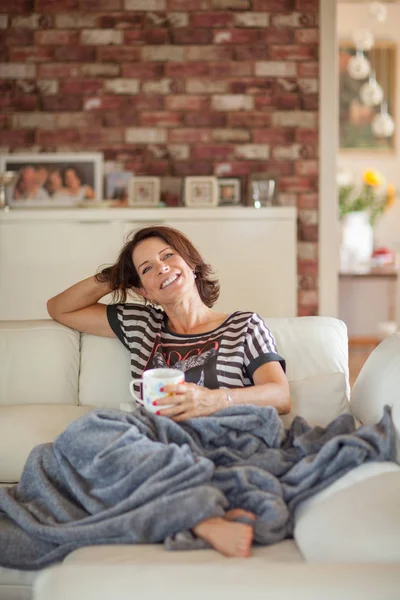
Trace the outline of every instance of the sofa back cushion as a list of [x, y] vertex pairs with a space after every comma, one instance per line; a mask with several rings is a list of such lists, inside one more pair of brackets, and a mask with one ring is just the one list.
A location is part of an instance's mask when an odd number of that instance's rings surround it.
[[294, 318], [265, 318], [265, 322], [274, 335], [279, 353], [286, 359], [287, 373], [291, 391], [292, 410], [289, 414], [282, 417], [285, 426], [289, 426], [296, 414], [304, 417], [312, 426], [317, 425], [325, 426], [340, 414], [350, 412], [349, 396], [350, 392], [348, 366], [348, 342], [346, 325], [338, 319], [329, 317], [296, 317]]
[[[115, 338], [105, 338], [79, 333], [50, 320], [37, 321], [0, 321], [0, 404], [67, 404], [115, 408], [119, 408], [121, 403], [129, 402], [130, 360], [129, 351]], [[338, 414], [347, 410], [349, 397], [347, 335], [346, 325], [337, 319], [325, 317], [265, 318], [276, 340], [279, 352], [286, 359], [288, 379], [291, 385], [293, 410], [286, 423], [296, 414], [300, 414], [309, 420], [323, 424]]]
[[133, 401], [129, 391], [130, 373], [130, 355], [128, 351], [117, 338], [103, 338], [82, 333], [81, 340], [81, 367], [79, 377], [79, 404], [84, 405], [92, 405], [103, 408], [120, 408], [120, 403]]
[[[292, 400], [292, 412], [284, 417], [286, 427], [298, 413], [314, 425], [325, 425], [338, 415], [349, 410], [347, 331], [345, 324], [335, 318], [315, 317], [298, 317], [296, 318], [278, 318], [265, 320], [275, 337], [280, 354], [286, 359], [287, 373], [291, 388]], [[81, 364], [79, 388], [79, 403], [85, 405], [95, 405], [99, 407], [119, 408], [121, 403], [132, 402], [128, 387], [130, 380], [130, 360], [129, 353], [119, 340], [83, 334], [81, 341]]]
[[38, 320], [34, 321], [0, 321], [0, 405], [21, 404], [78, 404], [78, 392], [79, 356], [80, 336], [78, 332], [50, 320]]

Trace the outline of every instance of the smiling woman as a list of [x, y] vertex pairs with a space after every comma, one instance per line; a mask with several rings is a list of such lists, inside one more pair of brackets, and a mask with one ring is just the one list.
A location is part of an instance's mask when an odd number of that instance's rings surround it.
[[[187, 237], [179, 231], [168, 227], [160, 226], [141, 229], [123, 247], [116, 263], [94, 276], [80, 282], [48, 301], [48, 310], [51, 317], [68, 326], [83, 332], [106, 336], [116, 336], [130, 352], [132, 378], [138, 380], [146, 370], [157, 368], [173, 368], [185, 372], [184, 383], [165, 385], [163, 390], [169, 396], [156, 399], [153, 403], [157, 408], [154, 418], [168, 418], [178, 422], [210, 415], [234, 405], [274, 406], [281, 415], [290, 411], [289, 385], [285, 373], [285, 361], [278, 353], [274, 338], [261, 317], [253, 312], [238, 311], [232, 314], [219, 313], [212, 308], [219, 295], [219, 283], [212, 275], [212, 270]], [[252, 540], [251, 527], [242, 523], [232, 523], [238, 511], [227, 511], [223, 518], [219, 515], [201, 522], [193, 529], [194, 533], [227, 556], [248, 556]], [[145, 300], [144, 304], [126, 304], [127, 290], [133, 290]], [[114, 296], [114, 303], [107, 306], [98, 302], [111, 291]], [[246, 513], [248, 518], [253, 518], [252, 513]]]
[[[122, 249], [115, 264], [104, 269], [94, 276], [79, 283], [48, 301], [49, 316], [79, 331], [101, 335], [118, 337], [130, 352], [132, 378], [140, 378], [144, 370], [155, 368], [179, 368], [185, 372], [185, 384], [166, 389], [170, 395], [166, 401], [159, 399], [160, 415], [179, 421], [212, 414], [231, 404], [249, 404], [274, 406], [282, 415], [290, 410], [289, 386], [284, 370], [286, 361], [279, 355], [273, 336], [259, 315], [250, 311], [237, 311], [232, 314], [218, 312], [212, 308], [219, 296], [219, 283], [213, 276], [212, 269], [187, 237], [180, 231], [164, 226], [150, 226], [138, 230]], [[136, 304], [125, 303], [129, 289], [143, 297], [144, 303]], [[98, 301], [111, 292], [114, 302], [107, 306]], [[163, 410], [163, 403], [170, 407]]]

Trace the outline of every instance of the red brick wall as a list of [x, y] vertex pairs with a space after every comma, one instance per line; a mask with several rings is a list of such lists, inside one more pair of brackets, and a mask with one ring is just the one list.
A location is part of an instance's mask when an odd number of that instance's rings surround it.
[[107, 166], [131, 170], [137, 174], [161, 176], [162, 180], [162, 197], [170, 205], [177, 204], [182, 176], [195, 174], [242, 177], [244, 189], [250, 172], [267, 170], [279, 173], [281, 203], [298, 206], [299, 315], [317, 314], [318, 169], [318, 0], [2, 0], [0, 7], [0, 131], [2, 152], [102, 151]]

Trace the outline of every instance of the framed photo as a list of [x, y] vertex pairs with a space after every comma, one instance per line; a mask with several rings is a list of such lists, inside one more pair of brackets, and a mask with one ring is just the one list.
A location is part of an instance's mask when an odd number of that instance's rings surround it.
[[[368, 82], [368, 76], [364, 79], [354, 79], [349, 75], [348, 70], [349, 61], [356, 52], [354, 45], [349, 41], [339, 41], [339, 149], [354, 152], [372, 151], [379, 152], [393, 152], [395, 148], [395, 136], [381, 137], [374, 135], [371, 125], [374, 118], [381, 111], [381, 104], [374, 106], [366, 105], [362, 100], [360, 94], [362, 86]], [[364, 55], [369, 61], [376, 80], [383, 90], [383, 101], [386, 102], [389, 114], [395, 119], [396, 95], [396, 78], [398, 74], [396, 63], [397, 49], [395, 43], [386, 41], [376, 41], [373, 48], [368, 51], [364, 51]]]
[[156, 207], [160, 201], [160, 178], [156, 177], [133, 177], [129, 183], [128, 205], [136, 207]]
[[133, 177], [133, 173], [129, 171], [123, 171], [119, 172], [111, 172], [105, 175], [106, 199], [109, 200], [116, 200], [121, 202], [128, 203], [129, 189], [129, 183]]
[[212, 176], [190, 176], [185, 178], [184, 183], [184, 204], [189, 207], [215, 207], [218, 203], [218, 191], [217, 178]]
[[103, 157], [102, 153], [43, 153], [39, 154], [10, 154], [0, 158], [0, 171], [13, 171], [17, 174], [14, 183], [7, 188], [6, 197], [8, 205], [13, 208], [43, 207], [47, 208], [78, 206], [87, 202], [102, 202]]
[[263, 206], [279, 206], [278, 193], [278, 177], [276, 174], [268, 173], [252, 173], [249, 178], [248, 185], [248, 193], [247, 204], [256, 208], [259, 208]]
[[224, 206], [241, 205], [241, 178], [217, 178], [218, 194], [218, 206]]

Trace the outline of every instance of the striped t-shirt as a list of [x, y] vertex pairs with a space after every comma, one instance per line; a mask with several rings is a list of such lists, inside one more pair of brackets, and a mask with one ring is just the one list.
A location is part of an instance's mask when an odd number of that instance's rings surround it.
[[107, 306], [107, 314], [110, 325], [115, 334], [131, 353], [131, 372], [133, 378], [139, 378], [145, 370], [158, 367], [179, 369], [185, 371], [185, 380], [212, 389], [245, 387], [253, 385], [253, 374], [261, 365], [273, 361], [279, 361], [285, 370], [285, 361], [278, 353], [273, 335], [257, 313], [237, 311], [229, 316], [221, 325], [209, 332], [188, 335], [169, 332], [166, 313], [159, 308], [137, 304], [116, 304]]

